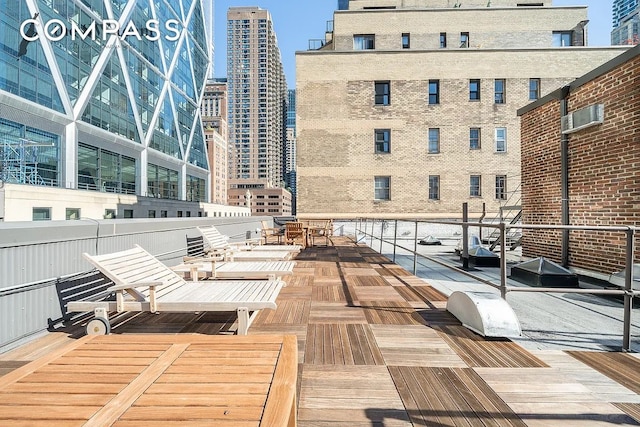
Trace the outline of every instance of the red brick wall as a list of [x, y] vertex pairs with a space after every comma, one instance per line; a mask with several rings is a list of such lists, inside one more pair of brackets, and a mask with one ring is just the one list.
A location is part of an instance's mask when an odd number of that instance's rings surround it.
[[[629, 225], [640, 226], [640, 56], [576, 89], [569, 95], [569, 112], [600, 102], [605, 106], [605, 123], [569, 135], [569, 200], [570, 223], [574, 225], [597, 225], [612, 226]], [[523, 222], [530, 224], [561, 224], [560, 101], [554, 100], [522, 116], [522, 190]], [[625, 236], [621, 233], [587, 232], [571, 231], [570, 236], [569, 265], [607, 273], [618, 270], [624, 266]], [[527, 231], [523, 235], [523, 254], [527, 256], [544, 256], [560, 262], [561, 247], [560, 232]], [[636, 262], [640, 261], [640, 235], [636, 240], [637, 249]]]

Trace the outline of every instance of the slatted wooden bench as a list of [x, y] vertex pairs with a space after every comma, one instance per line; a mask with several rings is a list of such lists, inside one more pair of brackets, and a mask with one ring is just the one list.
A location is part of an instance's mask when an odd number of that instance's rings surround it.
[[214, 311], [219, 312], [236, 311], [238, 315], [238, 334], [246, 335], [255, 314], [262, 309], [275, 309], [277, 297], [284, 283], [279, 280], [188, 282], [138, 245], [132, 249], [108, 254], [94, 256], [86, 253], [83, 255], [115, 284], [107, 289], [116, 293], [115, 301], [102, 300], [98, 301], [85, 300], [71, 301], [66, 305], [71, 312], [81, 312], [94, 311], [95, 318], [87, 324], [87, 334], [108, 334], [110, 330], [108, 312], [142, 311], [159, 312], [199, 312]]

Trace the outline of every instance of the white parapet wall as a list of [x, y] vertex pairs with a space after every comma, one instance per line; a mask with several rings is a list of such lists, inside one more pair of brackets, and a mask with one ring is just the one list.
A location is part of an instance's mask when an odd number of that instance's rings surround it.
[[170, 218], [183, 217], [230, 217], [251, 216], [249, 208], [206, 203], [152, 198], [133, 195], [110, 193], [85, 190], [75, 190], [50, 187], [4, 183], [0, 189], [0, 221], [8, 222], [19, 221], [30, 221], [34, 219], [34, 208], [39, 216], [48, 211], [50, 220], [67, 220], [70, 214], [73, 219], [85, 218], [94, 220], [109, 218], [157, 218], [166, 217]]

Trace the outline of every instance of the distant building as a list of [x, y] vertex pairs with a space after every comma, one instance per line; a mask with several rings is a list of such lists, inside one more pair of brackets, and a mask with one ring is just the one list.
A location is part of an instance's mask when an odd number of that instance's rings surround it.
[[338, 10], [348, 10], [349, 8], [349, 0], [338, 0]]
[[285, 183], [287, 187], [291, 192], [293, 197], [293, 213], [295, 214], [297, 181], [296, 176], [296, 146], [297, 142], [296, 137], [296, 89], [288, 89], [287, 116], [286, 126], [287, 136], [285, 150], [285, 172], [284, 170]]
[[321, 49], [296, 53], [297, 125], [297, 215], [323, 217], [392, 216], [458, 217], [463, 203], [468, 202], [471, 212], [498, 212], [501, 206], [520, 203], [520, 124], [516, 110], [623, 52], [619, 47], [586, 48], [587, 7], [552, 7], [551, 1], [493, 0], [466, 0], [457, 8], [451, 0], [351, 0], [349, 9], [334, 12], [332, 40]]
[[233, 7], [228, 10], [227, 35], [228, 118], [230, 151], [230, 178], [234, 180], [246, 180], [250, 182], [265, 182], [268, 188], [282, 187], [284, 183], [284, 157], [286, 106], [286, 93], [287, 87], [276, 36], [269, 11], [254, 7]]
[[611, 35], [611, 43], [614, 45], [636, 45], [640, 43], [640, 4], [638, 0], [614, 0], [613, 7], [613, 29]]
[[[595, 226], [638, 226], [640, 222], [640, 128], [637, 123], [640, 116], [640, 100], [637, 83], [640, 79], [640, 46], [636, 46], [564, 87], [519, 110], [522, 126], [522, 223], [556, 225], [563, 224], [563, 210], [569, 221], [566, 225]], [[543, 256], [558, 262], [566, 262], [569, 266], [608, 274], [623, 268], [625, 264], [625, 237], [623, 233], [570, 231], [567, 246], [563, 247], [560, 230], [525, 230], [522, 241], [523, 255], [530, 257]], [[563, 143], [565, 146], [567, 187], [563, 189]], [[634, 263], [640, 262], [640, 252], [636, 250]], [[636, 248], [640, 241], [640, 236], [636, 232]], [[564, 208], [562, 200], [566, 198], [568, 202]], [[563, 100], [567, 106], [563, 112]]]
[[206, 30], [207, 38], [209, 44], [210, 54], [211, 59], [210, 64], [208, 78], [213, 79], [215, 74], [214, 73], [214, 50], [215, 44], [214, 40], [215, 30], [215, 0], [204, 0], [203, 3], [203, 13], [204, 25]]
[[[58, 219], [142, 216], [175, 216], [186, 211], [203, 214], [200, 204], [208, 201], [209, 170], [200, 115], [198, 108], [210, 61], [210, 53], [204, 31], [202, 1], [170, 0], [159, 2], [85, 2], [62, 0], [56, 2], [15, 0], [0, 7], [3, 40], [0, 52], [0, 181], [15, 185], [10, 192], [0, 189], [1, 217], [7, 220]], [[159, 40], [150, 40], [144, 35], [95, 34], [72, 39], [72, 27], [89, 29], [106, 17], [119, 20], [128, 30], [145, 27], [145, 21], [151, 17], [158, 20], [161, 28]], [[47, 27], [62, 37], [54, 42], [38, 35], [37, 27]], [[171, 31], [166, 29], [171, 20], [179, 22]], [[11, 212], [18, 203], [20, 216]], [[22, 24], [30, 17], [35, 17], [33, 23]], [[44, 186], [56, 191], [40, 191]], [[40, 200], [35, 194], [48, 196]]]
[[227, 205], [228, 173], [229, 151], [228, 146], [227, 115], [227, 86], [226, 79], [216, 79], [207, 81], [201, 104], [201, 113], [203, 122], [211, 174], [211, 202]]
[[270, 188], [267, 182], [250, 182], [246, 180], [231, 180], [229, 187], [229, 205], [232, 207], [238, 206], [239, 207], [246, 206], [247, 200], [247, 193], [249, 193], [249, 200], [252, 216], [292, 216], [292, 197], [290, 192], [283, 188]]

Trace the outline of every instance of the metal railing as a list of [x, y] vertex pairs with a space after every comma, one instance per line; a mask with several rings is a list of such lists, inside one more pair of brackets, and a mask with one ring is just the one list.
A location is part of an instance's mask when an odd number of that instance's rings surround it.
[[[474, 222], [391, 219], [360, 218], [356, 219], [356, 240], [359, 233], [370, 240], [369, 246], [374, 249], [374, 239], [379, 241], [379, 253], [382, 253], [384, 243], [393, 245], [392, 262], [396, 261], [397, 249], [401, 249], [413, 255], [413, 274], [417, 275], [418, 257], [423, 258], [454, 270], [485, 284], [500, 290], [501, 297], [505, 299], [508, 292], [561, 293], [605, 295], [618, 295], [624, 298], [623, 340], [622, 351], [630, 351], [631, 335], [631, 316], [633, 297], [640, 295], [640, 290], [634, 290], [632, 286], [634, 280], [633, 273], [633, 267], [635, 252], [635, 239], [640, 228], [629, 226], [574, 226], [510, 224], [502, 222], [497, 224]], [[574, 288], [516, 287], [507, 285], [507, 246], [506, 237], [510, 229], [531, 230], [569, 230], [611, 232], [625, 233], [625, 283], [623, 289], [600, 289]], [[465, 239], [469, 227], [488, 228], [495, 228], [499, 232], [500, 262], [500, 282], [496, 283], [477, 276], [463, 269], [418, 252], [418, 227], [420, 223], [427, 224], [452, 225], [463, 227], [463, 239]], [[399, 243], [398, 234], [398, 221], [414, 223], [413, 248], [407, 247]], [[395, 223], [393, 239], [385, 239], [384, 232], [390, 222]], [[380, 223], [380, 235], [374, 235], [374, 229], [376, 222]], [[468, 259], [467, 246], [465, 242], [461, 257]]]

